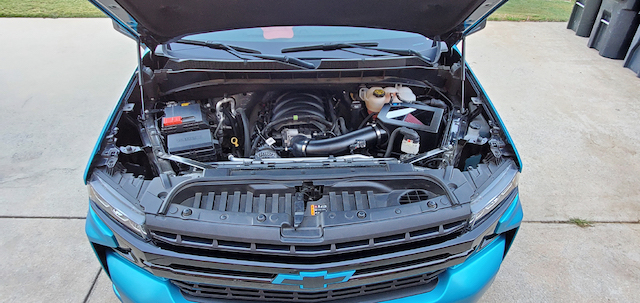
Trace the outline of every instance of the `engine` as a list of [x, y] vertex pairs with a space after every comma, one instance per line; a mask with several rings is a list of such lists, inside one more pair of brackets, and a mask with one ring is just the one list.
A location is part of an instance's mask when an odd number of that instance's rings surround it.
[[287, 152], [292, 143], [295, 138], [299, 138], [318, 139], [336, 136], [341, 134], [340, 130], [333, 127], [336, 122], [336, 114], [332, 106], [328, 100], [309, 92], [297, 92], [286, 92], [275, 98], [272, 102], [268, 102], [268, 106], [269, 110], [263, 113], [260, 118], [261, 125], [264, 125], [263, 131], [255, 137], [254, 145], [258, 146], [257, 156], [261, 158], [274, 158], [279, 157], [276, 149], [281, 153]]
[[[321, 157], [360, 154], [373, 157], [407, 159], [438, 147], [443, 141], [445, 114], [449, 109], [445, 102], [425, 96], [417, 97], [409, 87], [372, 87], [363, 86], [350, 90], [297, 90], [250, 92], [203, 100], [193, 100], [185, 102], [166, 102], [161, 110], [157, 110], [157, 122], [164, 141], [164, 147], [168, 154], [205, 163], [225, 161], [231, 156], [238, 158], [266, 159], [300, 157]], [[179, 165], [178, 169], [186, 169], [186, 165]]]

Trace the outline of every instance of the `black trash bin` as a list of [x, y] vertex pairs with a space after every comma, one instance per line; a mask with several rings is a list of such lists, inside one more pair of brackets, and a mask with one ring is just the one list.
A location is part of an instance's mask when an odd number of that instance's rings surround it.
[[624, 63], [624, 67], [628, 68], [632, 70], [640, 77], [640, 28], [638, 28], [632, 41], [628, 51], [625, 57]]
[[577, 0], [574, 5], [567, 27], [567, 28], [572, 30], [576, 32], [576, 35], [583, 37], [588, 37], [590, 34], [597, 16], [602, 0]]
[[623, 59], [627, 51], [638, 25], [638, 8], [640, 1], [636, 0], [603, 0], [590, 36], [588, 47], [594, 48], [598, 50], [600, 55], [608, 58], [617, 59]]

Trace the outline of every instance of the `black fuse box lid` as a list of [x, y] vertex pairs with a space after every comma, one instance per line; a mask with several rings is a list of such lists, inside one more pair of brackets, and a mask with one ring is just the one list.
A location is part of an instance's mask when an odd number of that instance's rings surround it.
[[167, 135], [167, 149], [170, 154], [176, 154], [190, 151], [203, 149], [210, 148], [214, 148], [214, 141], [218, 141], [213, 139], [211, 133], [208, 129], [203, 129], [205, 130], [201, 130], [179, 133]]

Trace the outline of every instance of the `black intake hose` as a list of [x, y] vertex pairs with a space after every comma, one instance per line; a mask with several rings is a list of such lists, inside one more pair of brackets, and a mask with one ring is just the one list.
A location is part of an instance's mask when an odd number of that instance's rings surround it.
[[251, 146], [249, 124], [248, 119], [244, 110], [244, 109], [241, 108], [237, 110], [240, 114], [243, 127], [243, 148], [244, 152], [243, 153], [243, 157], [247, 158], [250, 157], [251, 153]]
[[386, 138], [387, 132], [383, 129], [373, 125], [343, 135], [327, 139], [315, 140], [299, 135], [292, 138], [290, 148], [294, 156], [298, 157], [313, 156], [319, 156], [340, 155], [349, 154], [353, 148], [363, 148], [358, 144], [366, 141], [366, 147], [372, 147]]

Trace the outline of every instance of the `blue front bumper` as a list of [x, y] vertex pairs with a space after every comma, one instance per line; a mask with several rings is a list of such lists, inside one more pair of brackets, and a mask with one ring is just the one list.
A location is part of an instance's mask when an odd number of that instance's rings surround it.
[[[517, 195], [512, 203], [500, 218], [495, 228], [497, 235], [492, 242], [472, 255], [463, 263], [452, 267], [440, 274], [437, 287], [429, 292], [393, 300], [387, 302], [401, 303], [418, 302], [474, 302], [478, 300], [491, 284], [497, 273], [501, 263], [508, 250], [522, 219], [522, 209]], [[104, 263], [113, 283], [114, 292], [122, 302], [160, 302], [185, 303], [192, 302], [185, 299], [178, 288], [167, 279], [155, 276], [112, 251], [107, 250], [104, 256], [98, 256]], [[86, 225], [87, 233], [91, 242], [105, 246], [116, 245], [114, 235], [90, 207]], [[504, 231], [514, 231], [510, 235]]]

